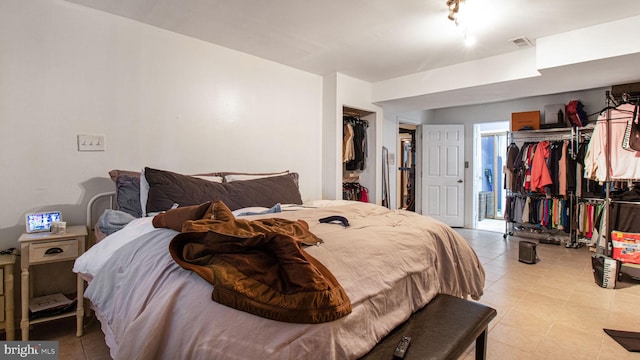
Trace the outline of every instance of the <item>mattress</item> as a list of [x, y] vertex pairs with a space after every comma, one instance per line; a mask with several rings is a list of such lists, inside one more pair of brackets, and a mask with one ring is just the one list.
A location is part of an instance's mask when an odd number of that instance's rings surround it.
[[[439, 293], [477, 298], [481, 297], [485, 278], [484, 271], [475, 253], [465, 240], [450, 227], [434, 219], [402, 210], [393, 210], [367, 203], [341, 201], [337, 207], [323, 201], [323, 207], [244, 217], [250, 219], [273, 217], [306, 221], [310, 226], [310, 230], [324, 241], [320, 246], [306, 247], [306, 251], [325, 265], [342, 285], [352, 303], [352, 313], [335, 321], [318, 324], [302, 324], [278, 322], [224, 306], [211, 300], [212, 285], [193, 273], [178, 266], [169, 255], [168, 244], [178, 232], [168, 229], [156, 229], [150, 226], [151, 218], [138, 219], [116, 233], [109, 236], [78, 258], [73, 270], [91, 280], [85, 293], [99, 317], [114, 359], [351, 359], [365, 355], [383, 337]], [[334, 215], [345, 216], [351, 225], [345, 227], [338, 223], [319, 223], [319, 219]]]

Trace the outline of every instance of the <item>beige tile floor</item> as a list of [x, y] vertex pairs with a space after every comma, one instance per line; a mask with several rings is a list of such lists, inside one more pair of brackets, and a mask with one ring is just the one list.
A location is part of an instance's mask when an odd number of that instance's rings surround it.
[[[473, 246], [485, 268], [486, 274], [485, 294], [479, 301], [496, 309], [499, 313], [490, 325], [487, 358], [495, 359], [640, 359], [640, 353], [628, 352], [603, 332], [603, 328], [640, 332], [640, 282], [626, 276], [616, 289], [603, 289], [595, 284], [590, 261], [592, 253], [586, 248], [572, 249], [559, 245], [539, 244], [536, 249], [541, 261], [534, 265], [518, 262], [518, 237], [503, 240], [502, 233], [457, 229]], [[473, 349], [470, 349], [464, 359], [473, 359]]]
[[[518, 238], [503, 239], [502, 233], [463, 229], [456, 229], [474, 247], [486, 270], [485, 293], [480, 302], [495, 308], [499, 313], [490, 325], [488, 345], [488, 359], [613, 359], [618, 360], [631, 359], [640, 360], [640, 353], [629, 353], [602, 331], [603, 327], [631, 331], [640, 331], [640, 282], [627, 278], [614, 290], [600, 288], [594, 283], [590, 262], [591, 253], [585, 248], [570, 249], [558, 245], [538, 244], [537, 251], [541, 261], [533, 265], [518, 262]], [[32, 339], [59, 341], [61, 359], [96, 360], [109, 359], [109, 353], [97, 320], [86, 320], [84, 337], [75, 338], [75, 320], [71, 318], [34, 326], [31, 335]], [[462, 359], [466, 360], [475, 358], [472, 345]]]
[[486, 218], [482, 220], [477, 222], [477, 226], [476, 230], [482, 230], [498, 232], [504, 233], [506, 229], [506, 225], [504, 220], [496, 219], [490, 219]]

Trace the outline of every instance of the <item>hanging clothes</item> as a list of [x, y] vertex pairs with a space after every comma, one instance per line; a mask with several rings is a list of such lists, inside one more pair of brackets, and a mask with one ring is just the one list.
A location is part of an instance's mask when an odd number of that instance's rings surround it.
[[352, 124], [346, 121], [343, 126], [343, 164], [355, 158], [355, 153], [353, 140], [354, 136], [354, 133]]
[[[585, 158], [585, 177], [597, 181], [603, 181], [621, 179], [640, 179], [640, 152], [624, 149], [622, 145], [628, 121], [633, 118], [635, 106], [632, 104], [624, 104], [599, 115], [587, 151]], [[610, 155], [609, 160], [609, 178], [607, 176], [606, 162], [608, 151]]]
[[515, 143], [511, 143], [507, 148], [506, 162], [504, 166], [503, 171], [505, 175], [505, 179], [504, 184], [505, 189], [513, 191], [516, 186], [515, 183], [517, 178], [517, 174], [516, 161], [519, 151], [518, 147]]
[[368, 127], [368, 121], [351, 117], [347, 117], [342, 119], [353, 126], [353, 143], [354, 157], [345, 163], [345, 169], [349, 171], [360, 170], [364, 170], [367, 156], [367, 142], [366, 131]]
[[526, 141], [519, 150], [515, 144], [509, 145], [507, 149], [507, 157], [504, 169], [505, 175], [505, 189], [510, 190], [515, 193], [524, 193], [529, 191], [546, 193], [552, 196], [567, 196], [569, 191], [575, 188], [575, 177], [576, 168], [575, 161], [571, 162], [571, 157], [569, 153], [571, 149], [569, 140], [560, 140], [555, 142], [544, 141], [536, 143]]
[[368, 189], [360, 184], [356, 182], [344, 182], [343, 185], [343, 200], [350, 200], [355, 201], [368, 202], [369, 201], [368, 194]]
[[562, 141], [561, 156], [558, 162], [558, 181], [557, 194], [564, 196], [568, 195], [567, 189], [567, 185], [568, 181], [567, 176], [567, 155], [568, 145], [569, 141]]
[[544, 192], [544, 187], [552, 184], [550, 173], [546, 162], [550, 155], [550, 143], [547, 141], [543, 141], [538, 143], [536, 148], [531, 167], [531, 185], [530, 189], [533, 191], [537, 191]]

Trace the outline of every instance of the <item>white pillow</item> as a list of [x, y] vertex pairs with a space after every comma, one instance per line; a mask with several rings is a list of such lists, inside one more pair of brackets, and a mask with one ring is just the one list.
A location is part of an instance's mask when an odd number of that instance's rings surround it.
[[142, 217], [147, 217], [146, 208], [148, 198], [148, 194], [150, 185], [149, 184], [145, 177], [145, 175], [144, 168], [142, 168], [140, 176], [140, 195], [141, 213]]
[[223, 178], [220, 176], [214, 176], [196, 175], [191, 176], [193, 177], [205, 180], [212, 182], [218, 183], [222, 183], [223, 182]]
[[285, 172], [270, 174], [263, 175], [255, 174], [234, 174], [226, 175], [224, 178], [225, 182], [241, 181], [246, 180], [251, 180], [255, 179], [271, 177], [280, 176], [284, 175], [289, 174], [289, 171], [283, 171]]

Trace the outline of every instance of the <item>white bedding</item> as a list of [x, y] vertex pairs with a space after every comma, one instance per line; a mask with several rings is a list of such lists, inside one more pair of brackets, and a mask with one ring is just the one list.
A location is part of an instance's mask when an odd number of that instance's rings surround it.
[[[148, 229], [148, 220], [140, 219], [102, 241], [78, 258], [73, 270], [93, 279], [85, 292], [99, 315], [113, 358], [118, 359], [349, 359], [363, 356], [385, 335], [439, 293], [479, 298], [484, 285], [484, 271], [474, 252], [464, 239], [449, 227], [433, 219], [405, 211], [393, 211], [371, 204], [352, 202], [333, 207], [324, 202], [321, 208], [252, 216], [247, 218], [275, 217], [307, 220], [312, 232], [324, 240], [323, 245], [306, 248], [307, 252], [323, 263], [343, 286], [352, 303], [353, 313], [335, 321], [319, 324], [298, 324], [278, 322], [226, 307], [211, 300], [212, 286], [197, 275], [178, 266], [169, 255], [168, 244], [177, 232], [167, 229]], [[345, 216], [351, 225], [348, 229], [336, 224], [320, 224], [317, 219], [333, 215]]]

